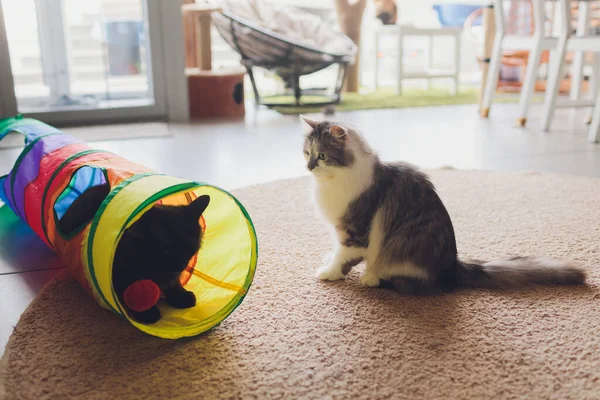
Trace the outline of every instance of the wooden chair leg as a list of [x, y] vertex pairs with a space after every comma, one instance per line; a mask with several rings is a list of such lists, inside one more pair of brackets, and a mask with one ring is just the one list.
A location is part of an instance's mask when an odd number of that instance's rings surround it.
[[527, 120], [527, 116], [532, 97], [535, 90], [535, 86], [537, 79], [537, 75], [544, 46], [544, 41], [545, 37], [544, 30], [544, 18], [545, 20], [544, 0], [533, 0], [534, 36], [534, 45], [529, 54], [528, 59], [526, 72], [521, 91], [519, 110], [519, 116], [517, 122], [519, 126], [525, 126]]
[[398, 79], [397, 86], [397, 94], [402, 96], [402, 91], [403, 69], [403, 34], [401, 29], [398, 34], [398, 46], [397, 69], [397, 75]]
[[374, 35], [375, 42], [374, 43], [374, 52], [375, 50], [374, 59], [374, 88], [376, 91], [379, 87], [379, 43], [380, 39], [378, 30], [376, 31]]
[[[600, 93], [600, 53], [595, 52], [593, 55], [592, 67], [589, 88], [590, 98], [595, 99]], [[592, 120], [591, 114], [586, 120], [586, 124], [590, 124]]]
[[561, 31], [558, 40], [557, 46], [550, 58], [549, 66], [550, 68], [547, 85], [542, 120], [542, 131], [548, 131], [550, 125], [555, 111], [556, 102], [560, 85], [561, 75], [565, 61], [566, 50], [568, 39], [570, 35], [570, 7], [569, 0], [559, 0], [559, 11], [561, 15]]
[[591, 123], [589, 127], [588, 136], [588, 141], [595, 143], [599, 142], [600, 138], [600, 94], [597, 98], [593, 111]]
[[[577, 51], [574, 55], [573, 63], [571, 69], [571, 74], [572, 78], [571, 81], [570, 96], [572, 100], [579, 100], [581, 93], [581, 86], [583, 74], [583, 69], [585, 52], [581, 51]], [[589, 2], [580, 1], [578, 4], [578, 10], [579, 12], [577, 26], [577, 36], [587, 36], [589, 27], [588, 8]]]
[[460, 75], [460, 64], [461, 44], [461, 40], [462, 36], [459, 32], [454, 36], [455, 40], [454, 57], [455, 58], [454, 85], [453, 95], [455, 96], [459, 93]]
[[[429, 74], [433, 66], [433, 58], [434, 54], [433, 50], [434, 42], [434, 37], [432, 36], [427, 36], [427, 44], [428, 48], [427, 49], [426, 70], [428, 74]], [[430, 90], [431, 88], [431, 78], [427, 78], [427, 89]]]
[[499, 77], [501, 61], [502, 43], [504, 36], [504, 23], [503, 0], [494, 0], [494, 6], [495, 24], [496, 26], [494, 44], [489, 63], [488, 71], [481, 106], [481, 113], [482, 117], [487, 118], [490, 110], [492, 99], [497, 87]]
[[535, 87], [542, 49], [542, 37], [537, 37], [535, 46], [529, 54], [526, 73], [524, 81], [521, 90], [519, 109], [519, 116], [517, 121], [520, 126], [525, 126], [526, 124], [527, 116], [532, 97]]

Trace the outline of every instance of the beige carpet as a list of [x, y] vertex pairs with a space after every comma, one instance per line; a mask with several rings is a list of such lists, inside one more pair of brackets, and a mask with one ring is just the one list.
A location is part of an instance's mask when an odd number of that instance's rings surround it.
[[384, 290], [359, 287], [356, 272], [345, 282], [321, 283], [313, 279], [313, 270], [329, 250], [327, 230], [314, 216], [307, 178], [276, 182], [237, 191], [255, 221], [260, 241], [260, 257], [255, 282], [245, 301], [222, 325], [205, 335], [190, 340], [166, 341], [143, 335], [116, 316], [97, 307], [72, 280], [63, 276], [50, 283], [22, 316], [2, 359], [6, 399], [214, 399], [229, 398], [376, 399], [380, 398], [409, 399], [600, 399], [600, 180], [565, 176], [453, 171], [435, 171], [432, 175], [454, 220], [462, 256], [488, 258], [511, 254], [540, 254], [579, 261], [589, 271], [591, 288], [542, 288], [516, 293], [464, 291], [436, 298], [409, 298]]

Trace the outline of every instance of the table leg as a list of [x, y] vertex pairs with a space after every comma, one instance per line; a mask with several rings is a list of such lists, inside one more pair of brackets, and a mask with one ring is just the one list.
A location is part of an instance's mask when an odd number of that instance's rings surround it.
[[488, 74], [490, 60], [494, 43], [496, 29], [495, 24], [494, 7], [490, 4], [484, 8], [483, 13], [484, 41], [482, 59], [482, 68], [481, 70], [482, 74], [479, 94], [478, 105], [481, 107], [484, 92]]
[[210, 14], [200, 16], [199, 15], [195, 22], [196, 42], [196, 48], [197, 66], [202, 70], [212, 70], [212, 59], [211, 36], [211, 22], [212, 22]]

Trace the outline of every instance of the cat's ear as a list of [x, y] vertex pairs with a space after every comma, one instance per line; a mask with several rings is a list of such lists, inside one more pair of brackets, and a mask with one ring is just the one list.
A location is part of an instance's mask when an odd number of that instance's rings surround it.
[[347, 129], [339, 125], [332, 125], [329, 130], [331, 135], [336, 139], [340, 141], [345, 141], [347, 137]]
[[210, 201], [210, 196], [208, 195], [202, 195], [189, 204], [188, 207], [189, 210], [192, 210], [193, 214], [199, 218], [201, 216], [208, 206]]
[[316, 128], [318, 124], [318, 122], [308, 118], [303, 115], [300, 115], [300, 119], [306, 123], [311, 130]]

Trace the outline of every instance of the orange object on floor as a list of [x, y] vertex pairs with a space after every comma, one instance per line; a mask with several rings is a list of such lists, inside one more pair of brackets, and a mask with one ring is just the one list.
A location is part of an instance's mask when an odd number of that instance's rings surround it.
[[245, 114], [244, 97], [244, 81], [245, 71], [243, 68], [225, 69], [216, 71], [202, 70], [195, 68], [186, 70], [186, 74], [188, 81], [188, 90], [190, 113], [190, 118], [194, 119], [212, 117], [243, 117]]

